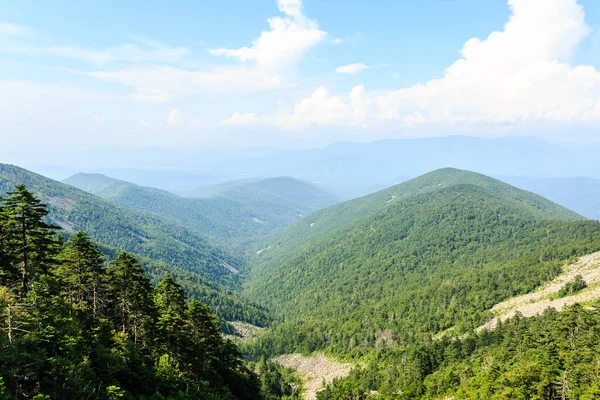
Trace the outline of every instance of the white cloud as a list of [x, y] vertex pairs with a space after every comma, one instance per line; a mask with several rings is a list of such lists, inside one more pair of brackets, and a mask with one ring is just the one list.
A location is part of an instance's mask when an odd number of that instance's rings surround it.
[[23, 35], [28, 33], [30, 29], [24, 26], [8, 22], [0, 22], [0, 34], [9, 35]]
[[229, 118], [224, 120], [223, 123], [226, 125], [248, 125], [253, 124], [258, 122], [258, 116], [254, 113], [244, 113], [236, 112]]
[[91, 50], [73, 46], [55, 46], [44, 49], [44, 52], [61, 57], [79, 60], [98, 66], [103, 66], [110, 63], [117, 62], [136, 63], [153, 62], [176, 63], [180, 61], [188, 54], [188, 49], [181, 47], [170, 47], [158, 42], [134, 37], [129, 38], [138, 43], [130, 43], [111, 48], [100, 50]]
[[190, 71], [180, 68], [164, 66], [153, 66], [151, 67], [135, 67], [114, 71], [104, 71], [90, 72], [85, 74], [105, 81], [134, 87], [138, 93], [141, 91], [146, 93], [161, 92], [170, 95], [174, 92], [187, 93], [222, 92], [271, 89], [282, 87], [284, 82], [280, 76], [270, 76], [251, 68], [214, 68], [208, 71]]
[[91, 124], [91, 128], [96, 129], [101, 128], [103, 124], [103, 120], [102, 119], [98, 114], [94, 114], [93, 117], [92, 123]]
[[[396, 121], [408, 126], [426, 123], [491, 123], [495, 124], [516, 123], [520, 124], [552, 121], [563, 123], [581, 122], [600, 123], [600, 73], [593, 66], [568, 64], [569, 57], [579, 43], [590, 31], [584, 20], [584, 12], [575, 0], [508, 0], [512, 15], [502, 31], [492, 33], [484, 40], [474, 38], [465, 42], [459, 59], [446, 69], [443, 77], [409, 87], [370, 95], [363, 91], [361, 104], [369, 104], [363, 124], [377, 124], [383, 121]], [[330, 95], [324, 87], [309, 98], [301, 100], [291, 113], [295, 124], [355, 124], [358, 118], [356, 113], [350, 112], [353, 108], [353, 100]], [[357, 73], [366, 68], [364, 64], [353, 64], [338, 72]]]
[[343, 66], [338, 67], [334, 70], [338, 73], [354, 75], [359, 73], [367, 69], [373, 68], [365, 64], [361, 63], [353, 63], [355, 64], [351, 64]]
[[446, 70], [443, 78], [432, 80], [424, 84], [390, 92], [376, 99], [383, 118], [397, 119], [417, 111], [421, 112], [427, 122], [488, 122], [497, 123], [539, 120], [572, 121], [598, 118], [598, 106], [600, 98], [600, 73], [590, 66], [571, 66], [566, 61], [577, 45], [589, 32], [582, 8], [573, 0], [509, 0], [512, 16], [502, 32], [493, 32], [484, 40], [473, 38], [464, 43], [461, 57]]
[[[282, 112], [273, 118], [270, 118], [270, 122], [286, 129], [295, 129], [311, 124], [323, 126], [332, 125], [357, 125], [361, 124], [367, 120], [371, 102], [366, 93], [364, 86], [360, 85], [353, 88], [349, 95], [345, 98], [337, 96], [332, 96], [328, 90], [324, 87], [319, 88], [313, 93], [311, 97], [301, 100], [294, 108], [292, 112]], [[268, 117], [265, 121], [269, 121]]]
[[179, 109], [172, 109], [169, 115], [166, 120], [167, 124], [172, 126], [176, 126], [180, 123], [181, 119], [181, 114]]
[[[279, 10], [285, 15], [268, 19], [269, 30], [263, 32], [253, 41], [251, 46], [234, 49], [217, 48], [210, 51], [214, 55], [238, 59], [243, 64], [237, 66], [215, 67], [200, 71], [170, 66], [156, 65], [145, 67], [137, 66], [108, 71], [104, 70], [90, 72], [85, 74], [106, 81], [136, 88], [137, 93], [164, 93], [170, 95], [175, 92], [194, 93], [241, 91], [254, 91], [286, 87], [290, 70], [304, 57], [305, 53], [326, 37], [326, 32], [319, 29], [317, 22], [308, 18], [303, 12], [301, 0], [278, 0]], [[101, 54], [97, 61], [101, 62], [106, 58]]]
[[344, 40], [340, 38], [334, 38], [330, 40], [330, 43], [334, 45], [341, 44]]
[[258, 69], [266, 71], [277, 71], [301, 60], [305, 53], [325, 38], [326, 32], [319, 29], [317, 22], [306, 17], [302, 11], [302, 0], [278, 0], [279, 10], [286, 16], [270, 18], [268, 22], [270, 30], [262, 32], [260, 36], [252, 42], [252, 46], [235, 49], [218, 48], [210, 51], [214, 55], [236, 58], [244, 62], [253, 61]]

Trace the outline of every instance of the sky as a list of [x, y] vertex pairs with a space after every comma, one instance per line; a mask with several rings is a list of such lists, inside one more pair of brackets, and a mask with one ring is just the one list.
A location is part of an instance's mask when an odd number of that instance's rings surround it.
[[57, 1], [7, 0], [0, 3], [0, 152], [78, 150], [124, 147], [206, 148], [211, 147], [312, 147], [340, 141], [369, 141], [384, 138], [424, 137], [457, 134], [490, 137], [515, 135], [535, 136], [567, 144], [600, 144], [600, 2], [596, 0], [320, 0], [140, 1]]

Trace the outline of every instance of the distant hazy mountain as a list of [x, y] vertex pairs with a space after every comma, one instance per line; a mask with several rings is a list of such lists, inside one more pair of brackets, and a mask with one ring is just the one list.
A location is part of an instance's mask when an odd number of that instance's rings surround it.
[[154, 213], [180, 223], [186, 227], [205, 234], [224, 243], [237, 244], [252, 242], [257, 238], [263, 237], [296, 221], [307, 213], [335, 204], [338, 200], [333, 196], [307, 183], [291, 178], [271, 178], [232, 187], [213, 197], [202, 199], [183, 198], [162, 190], [137, 185], [98, 174], [78, 174], [63, 181], [115, 203], [135, 210]]
[[534, 192], [570, 209], [575, 211], [588, 218], [595, 219], [600, 219], [600, 180], [591, 178], [580, 177], [566, 178], [547, 178], [507, 177], [502, 177], [501, 179], [517, 187]]
[[261, 178], [247, 178], [243, 179], [239, 179], [231, 180], [215, 184], [204, 186], [199, 187], [191, 190], [185, 193], [183, 197], [198, 198], [205, 198], [214, 196], [231, 189], [251, 183], [258, 182]]
[[[439, 168], [450, 167], [469, 170], [496, 176], [513, 176], [560, 177], [587, 176], [600, 179], [600, 160], [595, 149], [579, 147], [565, 147], [539, 139], [523, 137], [508, 137], [491, 139], [462, 136], [449, 136], [418, 139], [393, 139], [355, 143], [337, 143], [321, 148], [300, 150], [258, 149], [235, 150], [229, 149], [193, 149], [189, 150], [127, 149], [96, 151], [61, 158], [71, 165], [80, 165], [79, 170], [101, 172], [136, 184], [164, 189], [182, 195], [201, 187], [249, 177], [294, 176], [347, 199], [368, 194], [375, 185], [389, 186]], [[37, 170], [44, 173], [43, 168]]]

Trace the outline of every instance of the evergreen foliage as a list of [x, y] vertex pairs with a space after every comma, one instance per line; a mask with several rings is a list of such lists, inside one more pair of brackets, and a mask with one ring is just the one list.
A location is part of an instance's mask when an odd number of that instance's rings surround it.
[[[302, 228], [298, 223], [275, 236], [281, 246], [256, 265], [246, 292], [254, 299], [260, 299], [276, 313], [276, 322], [258, 341], [245, 345], [244, 350], [256, 357], [295, 352], [323, 351], [366, 366], [354, 370], [349, 378], [337, 380], [318, 396], [324, 399], [365, 399], [371, 396], [389, 399], [444, 399], [448, 398], [545, 399], [544, 393], [555, 393], [566, 371], [585, 369], [589, 360], [568, 369], [562, 364], [537, 365], [528, 361], [513, 369], [526, 345], [535, 348], [527, 336], [507, 344], [508, 349], [499, 362], [495, 357], [502, 339], [493, 339], [496, 333], [473, 336], [474, 329], [489, 320], [491, 306], [511, 297], [526, 293], [557, 276], [565, 263], [600, 249], [600, 223], [581, 220], [571, 213], [538, 197], [479, 175], [453, 170], [442, 170], [399, 186], [407, 190], [379, 194], [345, 203], [310, 215]], [[469, 384], [495, 385], [493, 390], [468, 395], [458, 390], [473, 377]], [[595, 369], [577, 384], [584, 394], [597, 376]], [[483, 375], [489, 365], [506, 372], [501, 385], [495, 382], [500, 375]], [[561, 324], [545, 339], [548, 346], [560, 340]], [[488, 345], [484, 359], [477, 364], [469, 358]], [[327, 224], [319, 231], [312, 231], [323, 221]], [[596, 347], [591, 345], [582, 352], [591, 353]]]
[[217, 318], [208, 307], [194, 300], [187, 304], [184, 290], [168, 274], [154, 289], [135, 256], [121, 251], [107, 266], [96, 244], [84, 232], [77, 232], [66, 244], [55, 235], [55, 227], [44, 222], [45, 208], [24, 186], [18, 186], [2, 203], [0, 222], [2, 239], [0, 268], [3, 280], [0, 290], [0, 329], [3, 333], [0, 339], [0, 398], [34, 399], [108, 399], [115, 398], [150, 399], [262, 399], [259, 378], [245, 365], [237, 348], [222, 336]]
[[287, 253], [326, 236], [335, 230], [340, 229], [358, 219], [394, 206], [398, 203], [422, 194], [434, 193], [445, 188], [466, 184], [476, 186], [497, 197], [502, 199], [503, 203], [524, 216], [530, 216], [534, 218], [556, 220], [583, 220], [583, 217], [542, 197], [530, 192], [518, 189], [498, 180], [477, 173], [450, 168], [445, 168], [434, 171], [367, 196], [344, 202], [323, 210], [316, 211], [297, 223], [271, 236], [262, 245], [258, 245], [256, 250], [264, 249], [270, 246], [270, 250], [261, 252], [257, 262], [269, 262], [279, 257], [286, 257]]
[[561, 289], [558, 293], [558, 297], [561, 298], [570, 295], [574, 294], [586, 288], [587, 284], [581, 275], [576, 275], [572, 281], [566, 283]]
[[295, 351], [307, 352], [326, 350], [345, 356], [360, 357], [375, 348], [393, 347], [427, 338], [450, 328], [463, 334], [482, 324], [489, 318], [489, 309], [495, 304], [511, 297], [529, 292], [560, 273], [562, 265], [566, 260], [600, 249], [600, 223], [593, 221], [554, 221], [535, 218], [509, 205], [500, 197], [474, 185], [459, 185], [411, 197], [356, 221], [270, 264], [259, 266], [247, 292], [253, 299], [260, 299], [280, 315], [280, 319], [256, 347], [259, 354], [277, 354]]
[[318, 400], [341, 399], [366, 399], [368, 394], [376, 391], [377, 395], [368, 397], [378, 399], [416, 399], [439, 400], [453, 398], [457, 400], [494, 399], [541, 399], [545, 400], [572, 399], [588, 400], [600, 398], [600, 304], [596, 303], [590, 308], [575, 305], [561, 312], [549, 309], [539, 316], [530, 318], [516, 316], [497, 327], [494, 331], [485, 331], [459, 339], [446, 338], [425, 343], [414, 343], [403, 348], [381, 352], [369, 359], [365, 368], [354, 370], [348, 378], [336, 380], [317, 396]]

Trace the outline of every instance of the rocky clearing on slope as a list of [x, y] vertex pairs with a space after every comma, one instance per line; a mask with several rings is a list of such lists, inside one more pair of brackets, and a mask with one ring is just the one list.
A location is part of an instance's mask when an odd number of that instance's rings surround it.
[[[577, 303], [581, 303], [600, 298], [600, 252], [596, 252], [582, 257], [576, 262], [565, 266], [564, 272], [552, 281], [544, 285], [534, 292], [507, 300], [494, 306], [491, 310], [495, 317], [483, 326], [479, 327], [478, 330], [486, 329], [491, 330], [495, 329], [498, 321], [504, 321], [512, 317], [517, 313], [521, 313], [524, 317], [528, 317], [540, 314], [546, 309], [550, 307], [559, 311], [566, 306]], [[556, 294], [566, 283], [572, 281], [576, 275], [581, 275], [586, 282], [588, 287], [580, 292], [573, 295], [561, 298], [552, 299], [552, 296]]]
[[287, 354], [274, 359], [283, 366], [294, 369], [303, 380], [304, 388], [304, 398], [307, 400], [315, 400], [317, 392], [323, 389], [323, 380], [329, 384], [333, 379], [347, 376], [353, 367], [352, 364], [338, 362], [328, 358], [323, 354], [318, 354], [313, 356], [307, 357], [300, 354]]
[[249, 323], [238, 321], [228, 322], [235, 330], [235, 334], [229, 335], [225, 335], [225, 337], [232, 340], [233, 342], [238, 344], [254, 340], [260, 335], [265, 328], [258, 327]]

